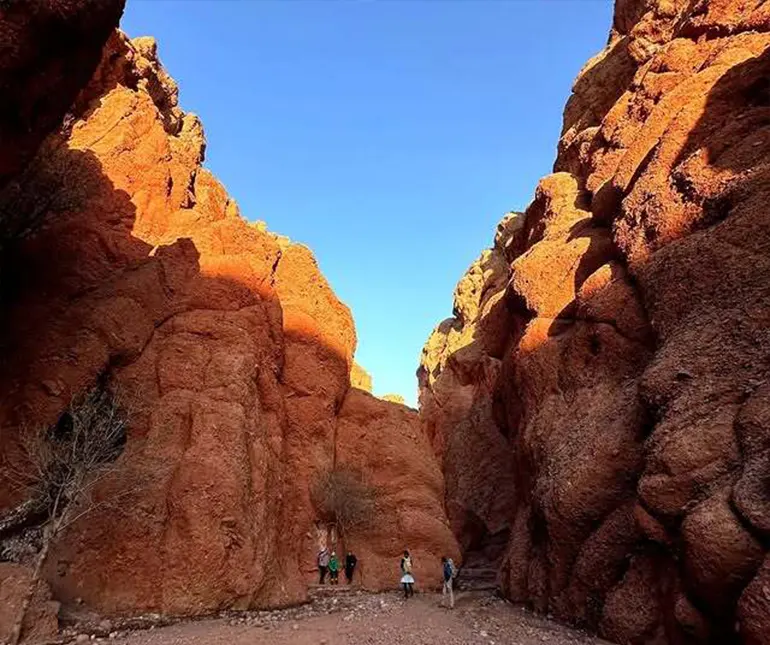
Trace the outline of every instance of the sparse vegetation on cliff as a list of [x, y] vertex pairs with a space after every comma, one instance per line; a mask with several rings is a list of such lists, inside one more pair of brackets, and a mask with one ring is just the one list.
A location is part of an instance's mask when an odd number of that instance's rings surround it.
[[25, 616], [44, 567], [52, 544], [67, 528], [98, 508], [115, 504], [128, 494], [129, 489], [121, 483], [109, 487], [109, 492], [102, 491], [96, 492], [97, 486], [107, 478], [119, 479], [117, 460], [123, 449], [130, 415], [128, 407], [116, 392], [103, 385], [99, 385], [83, 395], [75, 397], [57, 423], [52, 427], [26, 429], [20, 433], [18, 454], [6, 467], [6, 475], [27, 501], [23, 505], [27, 510], [26, 517], [18, 517], [19, 521], [39, 521], [41, 528], [41, 547], [37, 556], [27, 595], [23, 601], [12, 633], [11, 644], [15, 645], [21, 639]]
[[317, 475], [311, 486], [311, 499], [322, 520], [339, 528], [343, 535], [347, 535], [355, 529], [364, 527], [370, 523], [374, 517], [377, 501], [377, 489], [366, 481], [362, 473], [348, 466], [338, 466]]

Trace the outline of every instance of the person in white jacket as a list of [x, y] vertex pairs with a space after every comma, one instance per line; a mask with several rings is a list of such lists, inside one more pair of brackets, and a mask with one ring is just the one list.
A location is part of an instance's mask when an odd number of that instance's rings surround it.
[[412, 572], [412, 560], [408, 551], [409, 550], [405, 550], [400, 565], [402, 576], [400, 580], [404, 590], [404, 598], [407, 599], [414, 595], [414, 585], [415, 581]]

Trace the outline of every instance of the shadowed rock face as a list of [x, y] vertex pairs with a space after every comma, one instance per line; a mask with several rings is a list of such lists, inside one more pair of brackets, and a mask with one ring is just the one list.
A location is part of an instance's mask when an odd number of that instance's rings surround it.
[[3, 98], [0, 114], [0, 187], [13, 177], [31, 158], [44, 138], [59, 125], [80, 90], [89, 80], [99, 62], [103, 45], [117, 24], [122, 13], [125, 0], [14, 0], [0, 3], [0, 92]]
[[[15, 270], [4, 282], [0, 382], [4, 395], [0, 413], [0, 453], [12, 460], [19, 433], [56, 422], [72, 397], [104, 378], [130, 402], [132, 421], [121, 464], [120, 482], [105, 479], [97, 494], [112, 502], [78, 521], [52, 549], [47, 574], [56, 598], [67, 604], [77, 598], [105, 613], [165, 612], [190, 615], [229, 608], [279, 605], [303, 600], [315, 569], [317, 514], [310, 500], [309, 486], [316, 474], [334, 466], [338, 453], [354, 464], [371, 453], [370, 442], [382, 441], [382, 453], [405, 432], [411, 442], [408, 460], [396, 464], [374, 461], [362, 465], [387, 491], [371, 557], [366, 584], [374, 588], [393, 583], [404, 539], [423, 544], [422, 566], [438, 569], [438, 557], [457, 548], [443, 513], [441, 475], [427, 443], [419, 441], [415, 413], [350, 389], [350, 376], [356, 339], [351, 313], [334, 295], [309, 250], [242, 219], [236, 204], [202, 164], [206, 140], [199, 120], [179, 109], [176, 85], [161, 67], [152, 38], [129, 39], [115, 31], [105, 47], [100, 65], [74, 102], [66, 128], [50, 136], [16, 180], [18, 188], [0, 193], [0, 204], [43, 211], [40, 227], [7, 249], [3, 259]], [[385, 473], [405, 468], [403, 483], [416, 493], [412, 515], [398, 505], [406, 493], [394, 489]], [[0, 486], [0, 510], [18, 504], [20, 496], [6, 483]]]
[[[457, 286], [454, 318], [441, 324], [427, 343], [420, 370], [422, 423], [443, 461], [448, 511], [462, 546], [468, 550], [471, 537], [457, 515], [477, 515], [486, 534], [505, 524], [512, 532], [500, 577], [506, 595], [592, 629], [619, 643], [770, 643], [770, 564], [770, 399], [767, 395], [770, 297], [769, 125], [770, 9], [767, 3], [718, 0], [691, 2], [618, 0], [609, 45], [583, 68], [568, 103], [554, 174], [542, 180], [502, 267], [492, 270], [487, 251]], [[506, 491], [490, 510], [488, 495], [474, 501], [473, 491]], [[498, 318], [483, 303], [495, 298], [504, 303]]]
[[484, 251], [457, 285], [454, 301], [455, 315], [438, 326], [424, 347], [418, 377], [420, 388], [420, 405], [423, 428], [443, 465], [446, 482], [446, 506], [451, 525], [466, 555], [491, 550], [487, 555], [493, 562], [501, 557], [500, 542], [505, 543], [512, 515], [515, 486], [512, 457], [495, 402], [495, 389], [510, 328], [504, 294], [509, 274], [508, 264], [522, 240], [523, 216], [510, 213], [500, 224], [494, 248]]

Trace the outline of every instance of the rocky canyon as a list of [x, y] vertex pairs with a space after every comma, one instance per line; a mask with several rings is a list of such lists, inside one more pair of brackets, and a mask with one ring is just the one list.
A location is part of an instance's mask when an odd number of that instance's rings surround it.
[[[4, 537], [20, 532], [35, 545], [34, 517], [23, 516], [24, 490], [12, 485], [24, 435], [60, 425], [72, 398], [97, 386], [120, 392], [130, 419], [117, 475], [103, 478], [93, 495], [120, 502], [96, 506], [58, 538], [45, 562], [44, 576], [57, 603], [80, 603], [107, 616], [153, 611], [176, 615], [204, 614], [223, 609], [281, 606], [302, 602], [316, 574], [316, 554], [326, 532], [310, 494], [315, 477], [340, 466], [352, 469], [376, 491], [376, 519], [341, 536], [339, 547], [357, 548], [361, 563], [358, 574], [364, 588], [379, 589], [397, 584], [399, 552], [413, 548], [417, 575], [428, 585], [439, 582], [441, 554], [460, 556], [443, 510], [443, 477], [413, 409], [369, 395], [370, 378], [352, 362], [356, 339], [352, 315], [324, 279], [310, 250], [245, 220], [219, 181], [202, 166], [206, 144], [201, 121], [178, 108], [178, 88], [161, 64], [153, 38], [130, 39], [116, 28], [123, 6], [121, 0], [23, 1], [0, 9], [0, 45], [14, 56], [3, 58], [2, 80], [14, 104], [3, 116], [3, 182], [0, 207], [3, 228], [0, 444], [4, 477], [0, 492]], [[23, 574], [17, 563], [0, 564], [3, 597], [8, 601]]]
[[72, 400], [98, 388], [120, 393], [129, 421], [114, 468], [94, 489], [95, 504], [51, 545], [24, 632], [28, 639], [54, 631], [59, 607], [83, 606], [106, 617], [151, 612], [180, 616], [292, 605], [306, 600], [319, 545], [330, 540], [326, 520], [311, 492], [319, 475], [345, 468], [376, 492], [376, 520], [349, 529], [335, 545], [358, 553], [360, 585], [376, 591], [396, 585], [399, 552], [411, 548], [419, 582], [427, 588], [439, 584], [441, 555], [450, 555], [470, 569], [495, 570], [504, 597], [623, 645], [770, 645], [770, 213], [770, 6], [765, 0], [616, 0], [608, 45], [581, 70], [567, 103], [553, 174], [542, 179], [526, 212], [505, 214], [485, 249], [456, 286], [452, 316], [438, 325], [425, 345], [418, 370], [419, 414], [396, 396], [374, 397], [371, 377], [353, 361], [357, 342], [353, 316], [324, 278], [310, 249], [248, 220], [204, 162], [206, 143], [201, 120], [180, 108], [176, 83], [159, 61], [162, 43], [118, 31], [124, 0], [18, 0], [0, 4], [0, 82], [6, 107], [0, 113], [0, 605], [0, 631], [6, 630], [40, 544], [40, 513], [18, 482], [26, 436], [64, 433]]
[[770, 443], [768, 369], [770, 346], [770, 215], [768, 211], [770, 4], [751, 0], [617, 0], [608, 46], [582, 69], [568, 101], [553, 174], [542, 179], [525, 214], [508, 214], [500, 223], [491, 249], [484, 251], [456, 286], [453, 317], [440, 323], [426, 344], [419, 369], [421, 422], [444, 468], [448, 517], [466, 556], [495, 563], [504, 595], [571, 623], [582, 625], [615, 642], [631, 644], [770, 643]]

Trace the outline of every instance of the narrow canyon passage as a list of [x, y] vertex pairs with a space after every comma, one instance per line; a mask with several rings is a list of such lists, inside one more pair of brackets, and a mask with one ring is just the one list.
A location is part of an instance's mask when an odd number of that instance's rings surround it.
[[[130, 643], [473, 643], [598, 642], [557, 622], [623, 645], [770, 645], [770, 84], [770, 3], [759, 0], [617, 0], [607, 46], [584, 66], [567, 101], [553, 173], [541, 179], [526, 210], [506, 213], [454, 290], [451, 317], [435, 325], [417, 366], [419, 411], [397, 398], [374, 396], [371, 377], [354, 362], [358, 341], [353, 314], [323, 275], [311, 250], [249, 219], [205, 163], [206, 140], [201, 119], [179, 106], [179, 92], [152, 37], [131, 38], [118, 29], [123, 0], [20, 0], [0, 6], [1, 85], [9, 108], [0, 112], [0, 522], [0, 638], [53, 639], [68, 615], [93, 621], [91, 633], [107, 640], [119, 621], [148, 615], [189, 622], [119, 636]], [[87, 472], [88, 496], [58, 478], [75, 461], [77, 401], [125, 400], [126, 427], [108, 456]], [[355, 590], [327, 596], [315, 588], [320, 535], [340, 536], [326, 547], [358, 556]], [[343, 472], [354, 484], [336, 499], [371, 503], [363, 516], [317, 498], [318, 482]], [[44, 457], [72, 446], [72, 463], [41, 474], [27, 452], [31, 438], [40, 438]], [[459, 563], [457, 611], [441, 610], [442, 556]], [[419, 597], [406, 603], [395, 597], [404, 549], [412, 556]], [[53, 540], [50, 530], [65, 511], [75, 519]]]

